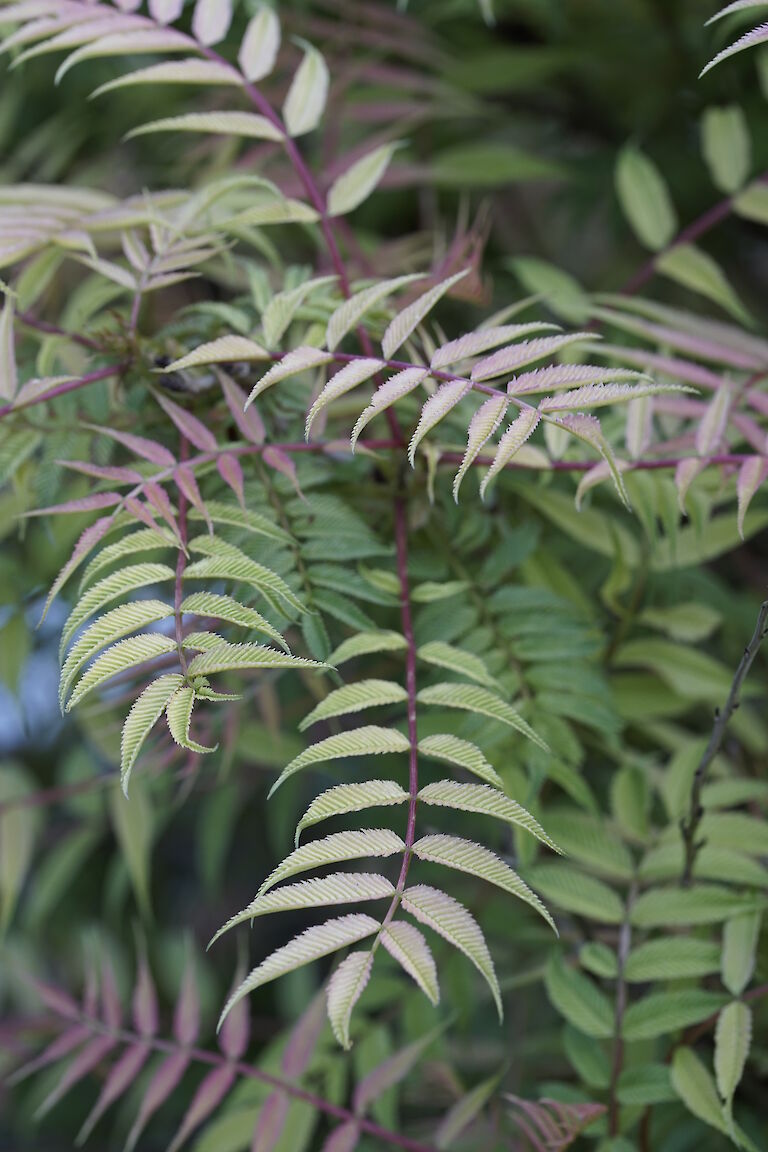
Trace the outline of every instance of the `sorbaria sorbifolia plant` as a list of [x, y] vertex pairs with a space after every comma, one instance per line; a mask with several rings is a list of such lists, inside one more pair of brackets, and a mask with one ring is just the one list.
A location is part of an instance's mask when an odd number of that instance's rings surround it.
[[[750, 118], [735, 103], [702, 111], [702, 160], [725, 199], [681, 230], [670, 184], [634, 138], [618, 152], [614, 190], [631, 230], [652, 255], [629, 280], [597, 293], [545, 258], [504, 254], [503, 291], [483, 272], [493, 210], [449, 199], [453, 232], [443, 227], [438, 192], [560, 177], [556, 162], [508, 145], [491, 96], [505, 49], [490, 4], [465, 4], [241, 3], [224, 0], [5, 0], [0, 9], [7, 84], [32, 83], [49, 55], [79, 121], [116, 133], [106, 165], [47, 134], [31, 180], [22, 155], [0, 190], [0, 466], [4, 557], [6, 678], [15, 684], [27, 655], [30, 612], [59, 647], [61, 728], [51, 719], [59, 768], [7, 763], [0, 770], [0, 908], [9, 943], [8, 990], [17, 1083], [34, 1071], [32, 1109], [41, 1117], [67, 1096], [84, 1139], [114, 1106], [113, 1146], [233, 1150], [598, 1147], [603, 1152], [766, 1146], [763, 1073], [761, 920], [766, 888], [766, 716], [753, 706], [765, 689], [759, 551], [735, 551], [768, 525], [768, 341], [725, 270], [699, 241], [730, 218], [768, 224], [768, 182], [752, 178]], [[233, 929], [247, 924], [228, 997], [212, 975]], [[59, 988], [72, 978], [72, 936], [87, 935], [84, 1001]], [[282, 1003], [288, 1035], [275, 1035], [248, 996], [283, 976], [256, 1004]], [[150, 869], [172, 823], [194, 808], [198, 827]], [[192, 835], [200, 874], [195, 897], [173, 898]], [[719, 51], [706, 69], [768, 39], [766, 23]], [[536, 33], [562, 53], [557, 14], [541, 6]], [[170, 1030], [162, 1031], [153, 966], [175, 1002]], [[720, 12], [726, 30], [766, 4], [740, 0]], [[429, 130], [444, 140], [462, 118], [471, 137], [429, 154]], [[466, 57], [445, 51], [451, 20], [467, 29]], [[62, 907], [67, 941], [58, 954], [44, 942]], [[199, 1030], [219, 1017], [215, 1046], [197, 1047]], [[82, 1084], [95, 1073], [100, 1092], [81, 1109]], [[188, 929], [185, 963], [167, 928]], [[416, 184], [425, 205], [424, 229], [407, 190]], [[175, 1109], [175, 1134], [148, 1122]], [[263, 1051], [247, 1058], [254, 1019]], [[101, 914], [90, 889], [104, 871]], [[376, 202], [398, 203], [382, 225]], [[40, 810], [64, 811], [44, 830]], [[120, 850], [102, 845], [110, 825]]]

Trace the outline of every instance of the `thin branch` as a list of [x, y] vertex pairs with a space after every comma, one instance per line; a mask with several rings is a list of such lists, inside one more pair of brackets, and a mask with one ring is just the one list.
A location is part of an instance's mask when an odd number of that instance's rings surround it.
[[96, 370], [81, 377], [61, 384], [53, 388], [48, 392], [25, 401], [6, 404], [0, 408], [0, 420], [9, 415], [56, 398], [60, 396], [80, 389], [93, 383], [121, 375], [130, 367], [130, 363], [120, 363]]
[[212, 1067], [228, 1067], [242, 1077], [258, 1081], [283, 1092], [294, 1099], [302, 1100], [316, 1110], [345, 1123], [353, 1122], [365, 1133], [383, 1142], [386, 1147], [399, 1148], [407, 1152], [435, 1152], [434, 1147], [412, 1139], [390, 1130], [365, 1117], [356, 1115], [344, 1107], [336, 1105], [288, 1080], [284, 1080], [246, 1062], [229, 1060], [225, 1055], [197, 1047], [187, 1047], [166, 1039], [147, 1037], [128, 1030], [110, 1028], [100, 1020], [84, 1015], [72, 1018], [72, 1023], [84, 1025], [97, 1034], [112, 1037], [116, 1042], [126, 1045], [141, 1045], [165, 1054], [175, 1054], [183, 1052], [194, 1062]]
[[631, 912], [636, 897], [637, 885], [633, 882], [628, 893], [619, 938], [617, 957], [618, 968], [616, 982], [613, 1051], [609, 1092], [609, 1100], [608, 1123], [610, 1136], [617, 1136], [619, 1132], [619, 1119], [618, 1084], [623, 1069], [624, 1059], [623, 1021], [627, 1003], [627, 987], [624, 973], [632, 942], [631, 923]]
[[[187, 522], [188, 502], [183, 490], [178, 488], [178, 504], [179, 546], [178, 551], [174, 585], [174, 606], [175, 634], [179, 661], [183, 676], [187, 675], [187, 659], [184, 644], [183, 615], [181, 609], [183, 597], [183, 583], [187, 562]], [[189, 442], [185, 434], [180, 434], [180, 459], [183, 464], [189, 459]]]
[[61, 328], [56, 325], [38, 318], [28, 312], [21, 311], [15, 313], [16, 319], [26, 326], [43, 334], [59, 336], [90, 350], [100, 351], [99, 344], [87, 337]]
[[681, 884], [687, 887], [692, 883], [694, 864], [701, 844], [697, 839], [698, 831], [704, 814], [701, 802], [702, 789], [707, 779], [708, 770], [721, 748], [729, 721], [739, 705], [743, 685], [763, 641], [768, 635], [768, 599], [761, 606], [752, 638], [746, 647], [734, 677], [724, 709], [716, 709], [714, 726], [706, 748], [694, 775], [688, 816], [680, 823], [684, 847], [684, 862]]
[[[672, 242], [660, 253], [656, 253], [643, 264], [638, 270], [620, 289], [620, 294], [629, 296], [637, 294], [656, 274], [658, 258], [682, 245], [694, 243], [732, 215], [734, 207], [734, 197], [727, 197], [706, 211], [678, 234]], [[768, 183], [768, 171], [756, 179], [753, 183]]]
[[407, 506], [404, 498], [399, 494], [395, 502], [395, 530], [397, 561], [397, 571], [400, 588], [402, 630], [407, 644], [406, 661], [406, 679], [409, 750], [409, 803], [403, 859], [394, 897], [382, 924], [382, 929], [391, 922], [400, 903], [405, 887], [415, 841], [418, 786], [418, 747], [417, 718], [416, 647], [412, 617], [408, 570], [408, 543]]

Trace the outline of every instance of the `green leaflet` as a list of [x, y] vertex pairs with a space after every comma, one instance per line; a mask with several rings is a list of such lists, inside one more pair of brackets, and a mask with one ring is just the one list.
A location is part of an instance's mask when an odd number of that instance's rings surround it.
[[300, 613], [306, 612], [305, 608], [283, 579], [275, 572], [251, 559], [237, 547], [216, 537], [200, 536], [189, 542], [189, 550], [194, 553], [202, 553], [205, 558], [186, 566], [184, 579], [225, 579], [249, 584], [255, 587], [279, 610], [286, 606]]
[[348, 831], [332, 834], [322, 839], [312, 841], [295, 849], [274, 869], [260, 887], [257, 897], [261, 897], [283, 879], [313, 868], [349, 860], [370, 857], [387, 857], [403, 851], [405, 846], [402, 840], [394, 833], [386, 829], [366, 829], [359, 831]]
[[97, 574], [109, 565], [128, 556], [135, 557], [137, 553], [164, 550], [171, 548], [175, 550], [179, 547], [169, 533], [159, 529], [141, 528], [102, 548], [90, 561], [83, 572], [79, 588], [81, 596], [89, 586]]
[[554, 953], [548, 963], [545, 978], [545, 986], [550, 1001], [560, 1014], [578, 1030], [595, 1039], [607, 1039], [613, 1035], [614, 1021], [613, 1005], [586, 975], [567, 965], [560, 953]]
[[395, 959], [435, 1006], [439, 1003], [440, 996], [436, 965], [431, 951], [425, 939], [416, 927], [406, 921], [394, 921], [381, 931], [380, 941], [385, 950]]
[[407, 700], [407, 693], [401, 686], [390, 681], [374, 680], [362, 680], [332, 691], [304, 719], [299, 726], [299, 730], [303, 731], [318, 721], [360, 711], [372, 707], [377, 707], [395, 703], [400, 703]]
[[446, 643], [438, 641], [433, 641], [421, 646], [417, 651], [417, 656], [427, 663], [450, 670], [489, 687], [497, 687], [496, 683], [487, 670], [484, 663], [478, 656]]
[[624, 905], [615, 891], [602, 881], [576, 870], [570, 862], [549, 861], [529, 868], [524, 875], [542, 894], [548, 901], [565, 910], [602, 923], [620, 924], [624, 917]]
[[422, 803], [440, 806], [487, 815], [520, 826], [556, 852], [560, 851], [556, 844], [549, 837], [536, 819], [519, 804], [497, 790], [487, 785], [467, 784], [444, 780], [426, 786], [419, 791], [418, 798]]
[[229, 671], [268, 668], [323, 668], [327, 666], [312, 660], [298, 657], [263, 646], [250, 643], [232, 644], [219, 640], [190, 661], [188, 672], [193, 676], [205, 676]]
[[[293, 543], [292, 538], [289, 533], [273, 522], [267, 517], [250, 509], [242, 509], [236, 504], [207, 500], [205, 506], [211, 521], [243, 529], [253, 534], [262, 535], [282, 543]], [[189, 519], [200, 520], [204, 519], [201, 511], [193, 507], [188, 510]]]
[[547, 814], [547, 829], [565, 854], [592, 870], [609, 879], [627, 880], [633, 876], [634, 866], [632, 855], [617, 832], [603, 821], [572, 808], [561, 807], [550, 809]]
[[242, 605], [230, 596], [204, 592], [193, 594], [185, 598], [180, 607], [182, 613], [194, 614], [202, 617], [209, 616], [264, 633], [290, 655], [290, 649], [279, 631], [275, 628], [255, 609]]
[[341, 643], [331, 654], [328, 659], [329, 664], [336, 667], [350, 659], [360, 656], [385, 651], [396, 651], [405, 649], [407, 645], [404, 637], [399, 633], [391, 631], [377, 631], [373, 632], [360, 632]]
[[374, 755], [410, 751], [410, 744], [407, 738], [397, 731], [375, 726], [364, 727], [329, 737], [316, 743], [308, 748], [288, 764], [270, 790], [269, 797], [291, 776], [307, 766], [349, 756]]
[[189, 733], [191, 719], [195, 701], [195, 690], [190, 686], [182, 686], [173, 694], [166, 707], [166, 716], [170, 733], [175, 742], [185, 749], [201, 754], [213, 752], [215, 748], [207, 747], [191, 739]]
[[626, 1040], [650, 1039], [668, 1034], [700, 1022], [717, 1012], [728, 999], [724, 995], [699, 989], [684, 989], [679, 991], [652, 993], [628, 1007], [624, 1016], [622, 1033]]
[[432, 686], [420, 691], [417, 698], [421, 703], [463, 710], [495, 719], [512, 727], [545, 751], [549, 751], [548, 746], [510, 705], [486, 689], [470, 685], [445, 683]]
[[271, 913], [388, 898], [394, 894], [395, 890], [391, 882], [381, 875], [368, 873], [342, 873], [336, 872], [323, 877], [307, 879], [275, 889], [255, 898], [248, 906], [227, 921], [212, 938], [209, 947], [224, 933], [237, 925]]
[[89, 693], [112, 677], [158, 657], [177, 652], [175, 640], [158, 634], [147, 633], [123, 640], [113, 645], [98, 657], [79, 680], [66, 706], [68, 712], [83, 700]]
[[373, 962], [373, 951], [357, 951], [349, 954], [332, 974], [327, 987], [327, 1004], [328, 1016], [335, 1036], [342, 1048], [349, 1049], [351, 1045], [349, 1030], [352, 1011], [363, 992], [369, 980]]
[[457, 901], [445, 893], [423, 884], [405, 889], [401, 905], [420, 922], [436, 931], [467, 956], [483, 975], [491, 990], [500, 1020], [503, 1016], [502, 1001], [494, 966], [482, 932], [471, 914]]
[[440, 734], [427, 737], [419, 741], [418, 749], [422, 755], [463, 768], [494, 787], [504, 790], [504, 782], [476, 745], [449, 734]]
[[741, 1001], [734, 1000], [720, 1012], [715, 1031], [715, 1050], [714, 1063], [717, 1086], [728, 1113], [731, 1112], [734, 1093], [742, 1077], [751, 1045], [752, 1033], [752, 1014], [750, 1008]]
[[729, 918], [724, 927], [720, 967], [723, 984], [735, 996], [741, 995], [748, 985], [753, 975], [756, 959], [756, 952], [762, 917], [759, 911]]
[[709, 975], [719, 970], [720, 950], [716, 942], [689, 936], [671, 936], [645, 942], [631, 951], [624, 968], [625, 979], [630, 982], [644, 983], [654, 980], [664, 981], [678, 979], [689, 979]]
[[290, 943], [276, 950], [252, 971], [230, 998], [223, 1010], [218, 1025], [219, 1029], [231, 1011], [240, 1000], [258, 987], [316, 959], [332, 954], [342, 948], [357, 942], [375, 933], [379, 927], [378, 922], [364, 914], [351, 914], [310, 928], [294, 938]]
[[671, 1079], [674, 1089], [690, 1111], [701, 1120], [723, 1133], [727, 1131], [715, 1084], [710, 1074], [698, 1057], [690, 1048], [680, 1047], [675, 1051], [672, 1063]]
[[536, 895], [513, 870], [491, 851], [471, 841], [453, 836], [437, 834], [425, 836], [415, 842], [413, 852], [419, 859], [441, 864], [469, 874], [495, 885], [531, 905], [557, 933], [555, 924], [547, 910]]
[[413, 274], [377, 283], [353, 295], [342, 303], [332, 314], [329, 320], [326, 333], [326, 343], [329, 350], [335, 349], [344, 337], [357, 326], [367, 312], [390, 295], [421, 277]]
[[111, 601], [143, 587], [164, 582], [175, 578], [175, 571], [167, 565], [147, 563], [136, 565], [130, 565], [111, 574], [96, 583], [85, 591], [70, 614], [63, 628], [60, 646], [61, 657], [72, 638], [85, 621]]
[[67, 693], [79, 669], [101, 649], [129, 633], [156, 621], [173, 615], [173, 608], [158, 600], [143, 600], [122, 605], [104, 614], [81, 635], [68, 654], [61, 671], [59, 695], [59, 703], [63, 710]]
[[121, 747], [121, 780], [123, 791], [127, 794], [131, 772], [143, 744], [152, 728], [163, 712], [169, 700], [183, 683], [183, 677], [177, 674], [169, 674], [161, 677], [151, 683], [139, 696], [131, 708], [122, 730]]
[[688, 925], [717, 923], [738, 914], [758, 911], [765, 906], [765, 899], [758, 896], [741, 896], [733, 893], [729, 888], [712, 884], [699, 884], [689, 890], [676, 887], [661, 888], [641, 894], [633, 905], [630, 917], [632, 924], [639, 928], [662, 927], [668, 925]]
[[380, 181], [400, 143], [395, 142], [382, 145], [366, 154], [354, 163], [335, 180], [329, 191], [327, 201], [330, 216], [343, 215], [353, 210], [365, 201]]
[[298, 846], [301, 833], [304, 829], [331, 817], [360, 811], [373, 807], [400, 804], [408, 801], [410, 795], [393, 781], [373, 780], [362, 783], [346, 784], [339, 785], [322, 793], [313, 801], [298, 824], [295, 835], [295, 842]]

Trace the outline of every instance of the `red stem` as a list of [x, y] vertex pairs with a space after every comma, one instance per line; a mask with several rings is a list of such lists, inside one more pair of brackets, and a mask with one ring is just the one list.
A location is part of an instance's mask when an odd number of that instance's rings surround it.
[[0, 420], [8, 415], [56, 398], [96, 382], [104, 380], [114, 376], [118, 376], [127, 371], [130, 366], [127, 362], [96, 370], [80, 378], [58, 385], [45, 394], [21, 403], [10, 403], [0, 407]]
[[414, 845], [418, 788], [418, 760], [416, 658], [416, 647], [413, 627], [408, 574], [408, 531], [406, 502], [401, 496], [395, 500], [395, 529], [398, 577], [400, 588], [402, 631], [407, 644], [406, 665], [406, 677], [408, 732], [410, 746], [409, 759], [409, 804], [405, 842], [405, 850], [396, 892], [401, 895], [404, 890]]
[[[656, 274], [656, 263], [659, 257], [681, 245], [694, 243], [729, 217], [733, 213], [734, 197], [727, 197], [706, 211], [678, 234], [671, 244], [645, 262], [620, 290], [620, 295], [635, 295]], [[752, 183], [768, 183], [768, 173], [764, 173]]]
[[396, 1147], [408, 1152], [435, 1152], [433, 1146], [427, 1145], [385, 1128], [364, 1116], [357, 1116], [347, 1109], [332, 1103], [287, 1080], [282, 1079], [243, 1061], [233, 1061], [218, 1053], [197, 1047], [186, 1047], [164, 1039], [141, 1036], [128, 1030], [110, 1028], [100, 1021], [84, 1015], [79, 1020], [94, 1032], [112, 1037], [119, 1043], [126, 1045], [143, 1045], [161, 1053], [173, 1054], [183, 1051], [195, 1062], [213, 1067], [229, 1067], [242, 1077], [256, 1080], [282, 1092], [291, 1097], [309, 1103], [314, 1109], [345, 1123], [353, 1122], [364, 1132], [380, 1140], [388, 1147]]

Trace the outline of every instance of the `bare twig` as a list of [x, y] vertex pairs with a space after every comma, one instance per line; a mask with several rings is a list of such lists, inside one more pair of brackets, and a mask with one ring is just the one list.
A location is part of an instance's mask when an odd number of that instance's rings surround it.
[[692, 881], [694, 864], [701, 845], [697, 837], [703, 814], [701, 796], [710, 766], [720, 750], [728, 724], [733, 714], [739, 706], [742, 687], [762, 643], [768, 634], [768, 599], [761, 606], [752, 638], [746, 647], [734, 677], [726, 704], [722, 710], [716, 710], [714, 725], [706, 748], [694, 776], [688, 815], [681, 823], [684, 848], [684, 862], [681, 884], [688, 887]]
[[637, 891], [637, 883], [633, 882], [627, 896], [623, 921], [620, 930], [617, 954], [618, 969], [616, 980], [613, 1052], [609, 1093], [609, 1109], [608, 1114], [609, 1136], [619, 1135], [618, 1083], [623, 1069], [624, 1057], [623, 1022], [627, 1001], [627, 987], [624, 973], [632, 942], [631, 925], [631, 913]]

